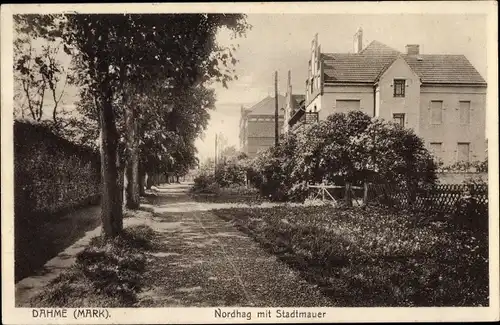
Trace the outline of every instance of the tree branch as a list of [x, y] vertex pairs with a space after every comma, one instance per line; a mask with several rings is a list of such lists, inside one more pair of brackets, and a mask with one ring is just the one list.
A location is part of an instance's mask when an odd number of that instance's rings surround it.
[[29, 88], [27, 84], [26, 80], [23, 79], [22, 82], [24, 92], [25, 91], [28, 102], [28, 106], [30, 110], [32, 116], [35, 121], [36, 119], [35, 112], [32, 105], [31, 98], [30, 100]]

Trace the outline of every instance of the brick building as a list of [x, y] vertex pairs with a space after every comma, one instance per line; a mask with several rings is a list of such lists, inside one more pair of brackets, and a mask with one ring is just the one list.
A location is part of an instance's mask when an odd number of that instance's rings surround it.
[[[240, 137], [240, 150], [245, 153], [250, 157], [254, 157], [259, 151], [264, 150], [275, 145], [275, 97], [268, 96], [255, 105], [250, 108], [241, 107], [240, 130], [239, 139]], [[283, 128], [285, 101], [285, 97], [281, 95], [278, 95], [279, 119], [279, 134], [283, 133]]]

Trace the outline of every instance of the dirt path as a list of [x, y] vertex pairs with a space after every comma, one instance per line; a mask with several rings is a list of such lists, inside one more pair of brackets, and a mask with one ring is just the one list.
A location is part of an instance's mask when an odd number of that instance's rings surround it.
[[[150, 260], [145, 282], [151, 285], [141, 293], [139, 305], [145, 307], [188, 306], [330, 306], [334, 303], [322, 295], [317, 288], [309, 284], [287, 266], [265, 251], [255, 242], [229, 224], [208, 211], [213, 205], [190, 202], [183, 186], [170, 186], [159, 189], [158, 195], [150, 206], [154, 213], [153, 219], [149, 225], [160, 234], [162, 247]], [[181, 206], [190, 207], [183, 212], [174, 212], [178, 209], [182, 211]]]
[[[210, 209], [231, 207], [235, 204], [194, 203], [187, 194], [190, 184], [164, 186], [156, 191], [156, 196], [147, 197], [145, 204], [152, 213], [137, 210], [131, 217], [124, 219], [124, 227], [145, 224], [154, 229], [158, 234], [160, 246], [149, 258], [147, 270], [144, 276], [145, 286], [139, 296], [138, 307], [201, 306], [272, 306], [280, 307], [301, 306], [333, 306], [333, 302], [322, 295], [316, 287], [308, 283], [273, 255], [266, 252], [254, 241], [212, 213]], [[100, 226], [86, 233], [81, 238], [45, 264], [43, 273], [24, 278], [15, 285], [16, 297], [16, 306], [30, 307], [30, 298], [48, 286], [50, 282], [71, 266], [75, 261], [75, 255], [86, 247], [91, 239], [100, 233]]]

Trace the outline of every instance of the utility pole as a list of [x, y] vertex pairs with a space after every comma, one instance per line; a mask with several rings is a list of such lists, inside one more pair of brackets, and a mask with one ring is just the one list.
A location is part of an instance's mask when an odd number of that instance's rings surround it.
[[216, 172], [217, 164], [218, 148], [218, 135], [216, 132], [215, 137], [215, 148], [214, 165], [215, 170]]
[[278, 98], [278, 73], [279, 72], [275, 71], [275, 78], [274, 82], [275, 86], [275, 146], [277, 147], [279, 144], [279, 125], [278, 121], [279, 117]]

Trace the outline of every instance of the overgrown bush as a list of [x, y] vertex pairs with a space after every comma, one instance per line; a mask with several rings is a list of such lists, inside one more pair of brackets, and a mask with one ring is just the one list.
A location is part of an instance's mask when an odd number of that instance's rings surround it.
[[236, 187], [246, 185], [246, 177], [248, 169], [245, 156], [239, 156], [236, 158], [219, 163], [216, 167], [215, 164], [210, 163], [203, 165], [198, 174], [194, 179], [193, 191], [198, 193], [215, 194], [220, 193], [221, 188]]
[[463, 182], [463, 185], [468, 185], [469, 190], [466, 191], [455, 205], [455, 210], [454, 215], [455, 221], [469, 227], [470, 229], [482, 231], [487, 230], [489, 218], [488, 199], [488, 184], [484, 179], [480, 178], [478, 179], [468, 179]]
[[444, 166], [440, 167], [440, 171], [443, 172], [468, 172], [487, 173], [488, 171], [488, 159], [486, 158], [485, 160], [481, 161], [475, 161], [469, 162], [463, 161], [457, 162], [453, 164], [448, 166]]
[[365, 182], [383, 182], [408, 187], [414, 187], [434, 183], [436, 179], [436, 166], [431, 155], [425, 147], [423, 141], [410, 129], [406, 129], [394, 123], [372, 118], [358, 110], [346, 114], [342, 113], [332, 114], [326, 119], [308, 127], [304, 132], [287, 134], [280, 142], [279, 147], [273, 147], [263, 152], [254, 159], [251, 165], [253, 174], [250, 179], [254, 185], [260, 189], [263, 195], [277, 201], [286, 200], [303, 201], [307, 196], [307, 184], [325, 182], [343, 186], [347, 182], [360, 186]]
[[245, 185], [246, 179], [246, 168], [238, 161], [230, 161], [228, 162], [224, 162], [218, 165], [215, 170], [215, 176], [214, 174], [215, 182], [221, 187], [228, 187], [234, 185]]
[[217, 184], [215, 180], [215, 176], [212, 174], [203, 174], [196, 176], [194, 179], [194, 184], [192, 190], [193, 192], [198, 193], [216, 194], [219, 193], [220, 189], [218, 184]]

